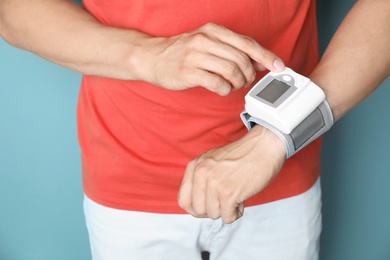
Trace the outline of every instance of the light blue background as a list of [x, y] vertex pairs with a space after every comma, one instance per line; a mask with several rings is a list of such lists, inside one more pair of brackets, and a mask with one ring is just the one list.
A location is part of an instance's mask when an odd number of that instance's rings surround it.
[[[90, 259], [87, 237], [81, 205], [82, 197], [79, 155], [76, 132], [75, 117], [76, 104], [80, 75], [45, 61], [27, 52], [13, 48], [0, 39], [0, 260], [85, 260]], [[390, 188], [390, 157], [388, 149], [390, 145], [390, 105], [388, 101], [390, 97], [390, 80], [388, 79], [377, 91], [335, 125], [333, 129], [325, 135], [322, 166], [322, 175], [324, 220], [321, 260], [390, 260]], [[321, 48], [324, 48], [343, 16], [354, 1], [331, 1], [319, 0], [319, 21]]]

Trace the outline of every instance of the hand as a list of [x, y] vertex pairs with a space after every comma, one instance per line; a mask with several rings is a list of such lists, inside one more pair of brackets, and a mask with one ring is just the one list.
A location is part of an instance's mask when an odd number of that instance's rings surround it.
[[232, 223], [243, 215], [244, 201], [256, 194], [266, 187], [281, 169], [285, 161], [285, 157], [286, 151], [283, 143], [276, 135], [267, 129], [260, 126], [255, 126], [251, 131], [239, 140], [219, 148], [214, 149], [192, 160], [188, 165], [179, 191], [178, 200], [180, 206], [190, 214], [196, 217], [208, 217], [212, 219], [216, 219], [221, 218], [224, 223]]
[[209, 23], [194, 31], [169, 38], [160, 38], [146, 37], [137, 45], [142, 49], [143, 56], [141, 61], [143, 66], [140, 67], [141, 79], [162, 87], [167, 89], [176, 90], [181, 90], [197, 86], [201, 86], [221, 95], [227, 95], [231, 90], [240, 88], [244, 86], [248, 86], [255, 80], [256, 74], [256, 70], [263, 70], [268, 69], [274, 71], [282, 71], [284, 68], [284, 64], [275, 54], [259, 45], [256, 41], [250, 38], [231, 31], [219, 25]]

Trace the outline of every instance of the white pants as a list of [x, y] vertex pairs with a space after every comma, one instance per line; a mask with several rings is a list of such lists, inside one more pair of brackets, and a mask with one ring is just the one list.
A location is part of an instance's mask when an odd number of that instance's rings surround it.
[[242, 218], [230, 225], [225, 224], [220, 220], [198, 219], [189, 215], [175, 214], [159, 214], [118, 210], [102, 206], [85, 197], [84, 204], [85, 215], [90, 239], [93, 260], [140, 260], [144, 259], [149, 260], [169, 259], [200, 260], [202, 251], [210, 251], [210, 260], [250, 260], [254, 259], [277, 260], [313, 260], [319, 258], [319, 240], [321, 229], [321, 194], [319, 179], [312, 188], [303, 194], [290, 198], [257, 206], [246, 208]]

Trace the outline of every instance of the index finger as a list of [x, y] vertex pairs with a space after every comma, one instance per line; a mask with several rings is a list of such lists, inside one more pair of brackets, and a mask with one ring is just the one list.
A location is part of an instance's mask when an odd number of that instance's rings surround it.
[[193, 216], [198, 217], [206, 217], [206, 215], [201, 215], [196, 213], [193, 208], [193, 189], [194, 181], [193, 183], [194, 173], [195, 169], [197, 160], [193, 160], [188, 163], [188, 164], [186, 169], [184, 175], [178, 194], [178, 203], [180, 207]]
[[193, 161], [191, 161], [187, 166], [184, 175], [178, 194], [178, 202], [179, 206], [187, 212], [192, 215], [194, 215], [194, 213], [192, 210], [192, 203], [191, 199], [192, 195], [192, 185], [193, 187], [192, 181], [193, 177], [194, 165], [195, 165]]
[[269, 50], [263, 47], [253, 39], [249, 37], [244, 35], [238, 34], [230, 30], [223, 26], [212, 23], [208, 23], [201, 28], [206, 32], [211, 32], [216, 38], [225, 43], [247, 54], [250, 58], [266, 67], [269, 71], [279, 72], [284, 70], [285, 66], [282, 60], [275, 54]]

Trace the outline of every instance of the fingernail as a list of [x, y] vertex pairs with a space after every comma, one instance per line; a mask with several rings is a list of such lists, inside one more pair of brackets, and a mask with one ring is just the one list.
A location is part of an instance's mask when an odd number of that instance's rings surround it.
[[274, 61], [273, 65], [274, 67], [277, 71], [283, 71], [285, 68], [285, 66], [282, 60], [278, 58]]

